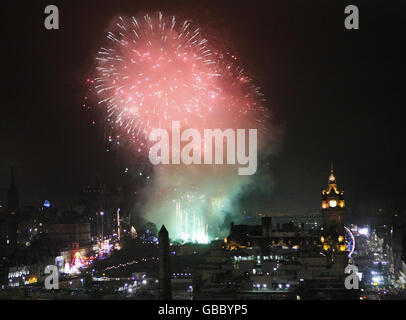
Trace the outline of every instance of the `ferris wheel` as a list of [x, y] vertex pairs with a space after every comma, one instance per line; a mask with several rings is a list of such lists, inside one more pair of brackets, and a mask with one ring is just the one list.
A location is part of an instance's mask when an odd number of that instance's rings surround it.
[[350, 259], [355, 249], [355, 238], [353, 234], [349, 228], [345, 227], [344, 227], [346, 231], [345, 240], [346, 238], [347, 246], [348, 256]]

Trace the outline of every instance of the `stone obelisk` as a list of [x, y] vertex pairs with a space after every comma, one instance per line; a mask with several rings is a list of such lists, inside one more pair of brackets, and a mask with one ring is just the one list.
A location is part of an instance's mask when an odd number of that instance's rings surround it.
[[168, 231], [163, 224], [159, 232], [159, 299], [164, 300], [169, 300], [172, 298], [171, 289], [171, 278], [170, 263], [169, 242], [169, 238]]

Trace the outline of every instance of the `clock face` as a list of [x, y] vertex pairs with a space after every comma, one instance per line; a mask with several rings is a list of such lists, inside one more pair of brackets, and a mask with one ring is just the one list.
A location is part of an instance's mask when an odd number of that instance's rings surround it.
[[329, 203], [330, 207], [336, 207], [337, 205], [337, 201], [333, 199], [334, 200], [330, 200]]

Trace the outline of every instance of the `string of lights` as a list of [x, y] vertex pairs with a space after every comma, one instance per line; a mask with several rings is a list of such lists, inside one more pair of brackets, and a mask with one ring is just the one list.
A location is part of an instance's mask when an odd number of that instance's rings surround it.
[[102, 272], [110, 270], [117, 269], [123, 267], [144, 262], [153, 261], [157, 261], [160, 259], [158, 258], [153, 257], [151, 258], [143, 258], [139, 260], [135, 260], [128, 262], [116, 265], [110, 266], [100, 271], [102, 271]]

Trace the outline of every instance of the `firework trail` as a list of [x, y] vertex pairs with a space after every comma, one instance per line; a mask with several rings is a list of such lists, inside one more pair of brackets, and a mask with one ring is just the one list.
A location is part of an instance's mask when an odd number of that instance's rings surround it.
[[[264, 105], [264, 99], [258, 87], [254, 86], [251, 79], [240, 66], [236, 56], [212, 47], [201, 34], [200, 29], [194, 26], [189, 21], [177, 22], [174, 16], [165, 17], [160, 13], [138, 17], [118, 17], [114, 26], [107, 34], [106, 44], [97, 53], [96, 77], [88, 80], [97, 96], [98, 106], [104, 110], [109, 129], [108, 139], [125, 137], [140, 152], [146, 155], [148, 148], [148, 137], [151, 130], [161, 128], [170, 131], [172, 121], [180, 121], [181, 129], [190, 128], [201, 130], [205, 128], [227, 128], [258, 129], [259, 145], [262, 137], [266, 137], [268, 112]], [[249, 180], [249, 178], [235, 177], [235, 171], [223, 168], [200, 167], [198, 172], [189, 166], [166, 166], [155, 178], [146, 207], [147, 215], [152, 221], [173, 226], [175, 237], [200, 241], [207, 238], [207, 226], [209, 222], [221, 223], [224, 207], [211, 205], [221, 199], [225, 203], [230, 203], [232, 199]], [[191, 236], [185, 235], [185, 230], [194, 229], [191, 225], [177, 228], [176, 223], [177, 219], [185, 220], [186, 216], [199, 230], [190, 231]], [[220, 191], [213, 192], [213, 185], [218, 185]], [[193, 197], [185, 201], [188, 195]], [[173, 218], [167, 211], [173, 212]], [[218, 179], [224, 180], [219, 184]]]

